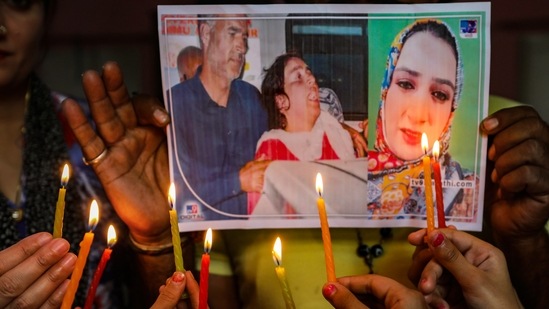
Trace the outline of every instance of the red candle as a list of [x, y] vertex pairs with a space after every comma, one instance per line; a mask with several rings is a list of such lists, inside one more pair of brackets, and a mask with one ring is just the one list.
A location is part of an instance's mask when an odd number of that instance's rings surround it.
[[207, 231], [204, 243], [204, 254], [202, 255], [200, 277], [199, 303], [199, 309], [208, 309], [208, 287], [210, 259], [209, 253], [211, 249], [212, 243], [212, 231], [210, 227]]
[[446, 228], [445, 217], [444, 203], [443, 196], [442, 192], [441, 171], [439, 160], [439, 142], [438, 140], [434, 142], [433, 150], [433, 154], [434, 158], [433, 167], [435, 186], [436, 203], [438, 224], [438, 228]]
[[112, 247], [116, 242], [117, 238], [116, 237], [116, 233], [114, 228], [111, 224], [108, 229], [108, 247], [104, 251], [101, 258], [93, 277], [92, 282], [89, 288], [85, 304], [84, 309], [92, 309], [93, 303], [97, 288], [107, 263], [110, 258], [112, 251]]

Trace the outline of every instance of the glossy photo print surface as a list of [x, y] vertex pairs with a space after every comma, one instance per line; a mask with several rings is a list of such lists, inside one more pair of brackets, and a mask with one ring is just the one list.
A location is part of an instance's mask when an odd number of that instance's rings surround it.
[[399, 5], [187, 5], [158, 7], [158, 25], [164, 102], [172, 118], [168, 130], [170, 177], [176, 188], [174, 203], [181, 231], [203, 230], [215, 225], [219, 229], [319, 227], [319, 205], [323, 204], [331, 227], [427, 227], [427, 222], [441, 220], [465, 230], [481, 230], [483, 207], [486, 149], [486, 139], [477, 129], [488, 109], [490, 3]]

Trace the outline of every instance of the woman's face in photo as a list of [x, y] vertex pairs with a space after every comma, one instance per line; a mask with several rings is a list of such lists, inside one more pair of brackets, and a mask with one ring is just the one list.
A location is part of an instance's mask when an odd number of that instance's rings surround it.
[[448, 43], [426, 32], [420, 32], [414, 34], [405, 42], [393, 74], [386, 98], [384, 110], [384, 126], [386, 141], [392, 152], [401, 159], [408, 160], [419, 158], [423, 153], [421, 146], [421, 136], [424, 131], [427, 135], [430, 149], [436, 139], [439, 139], [450, 117], [456, 85], [457, 60], [452, 49]]
[[304, 61], [298, 58], [290, 58], [286, 64], [284, 71], [284, 88], [287, 98], [279, 95], [279, 99], [288, 100], [289, 106], [287, 110], [281, 108], [281, 112], [286, 116], [289, 126], [303, 123], [314, 124], [320, 113], [320, 107], [318, 90], [318, 86], [315, 78], [310, 69]]

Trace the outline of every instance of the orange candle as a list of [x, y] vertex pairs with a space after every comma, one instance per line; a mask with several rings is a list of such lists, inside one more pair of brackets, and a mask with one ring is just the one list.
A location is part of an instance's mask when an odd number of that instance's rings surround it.
[[425, 154], [423, 158], [424, 178], [425, 203], [427, 219], [427, 228], [428, 232], [434, 231], [434, 214], [433, 195], [432, 190], [431, 167], [431, 161], [428, 155], [428, 142], [427, 137], [425, 133], [423, 133], [421, 142], [423, 150]]
[[182, 254], [181, 242], [180, 237], [178, 225], [178, 218], [177, 213], [174, 206], [175, 204], [175, 187], [173, 183], [170, 185], [168, 197], [170, 205], [170, 209], [169, 212], [171, 228], [172, 240], [174, 255], [175, 265], [176, 271], [185, 272]]
[[275, 271], [280, 283], [282, 290], [284, 300], [287, 309], [295, 309], [295, 305], [293, 300], [287, 279], [286, 280], [285, 270], [282, 266], [282, 255], [281, 242], [280, 237], [277, 237], [273, 249], [272, 254], [275, 265]]
[[61, 187], [59, 190], [58, 198], [57, 202], [54, 222], [53, 235], [54, 238], [61, 238], [62, 236], [63, 221], [65, 204], [65, 198], [66, 190], [65, 188], [68, 182], [69, 178], [69, 168], [68, 164], [65, 164], [63, 170], [61, 180]]
[[440, 141], [436, 140], [433, 146], [433, 154], [434, 158], [433, 167], [435, 189], [436, 203], [438, 224], [438, 228], [446, 228], [445, 217], [445, 212], [442, 188], [442, 183], [441, 170], [439, 161], [439, 157], [440, 149], [439, 142]]
[[89, 226], [90, 231], [85, 234], [83, 239], [80, 244], [80, 249], [75, 266], [73, 270], [67, 290], [64, 296], [63, 301], [61, 307], [63, 309], [71, 309], [75, 296], [87, 259], [92, 243], [94, 236], [93, 230], [97, 224], [99, 215], [98, 207], [97, 202], [93, 200], [90, 207]]
[[209, 274], [210, 258], [209, 253], [211, 249], [212, 243], [212, 231], [210, 227], [207, 231], [206, 236], [204, 242], [204, 254], [202, 255], [200, 276], [199, 305], [199, 309], [208, 309], [208, 294]]
[[116, 242], [117, 238], [116, 237], [116, 233], [114, 228], [111, 224], [108, 229], [108, 246], [104, 251], [101, 258], [93, 277], [92, 282], [89, 288], [85, 304], [84, 309], [92, 309], [93, 303], [97, 288], [107, 263], [110, 258], [112, 251], [112, 247]]
[[323, 243], [324, 247], [327, 278], [329, 282], [336, 282], [335, 269], [332, 248], [331, 239], [327, 217], [324, 200], [322, 196], [323, 187], [322, 178], [319, 172], [316, 178], [316, 187], [319, 197], [317, 200], [317, 204], [319, 215], [320, 220]]

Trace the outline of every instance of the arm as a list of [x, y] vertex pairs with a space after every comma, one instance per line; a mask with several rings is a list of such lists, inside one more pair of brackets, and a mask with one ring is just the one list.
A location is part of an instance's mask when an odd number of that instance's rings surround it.
[[[480, 128], [483, 133], [487, 134], [492, 142], [489, 148], [488, 155], [491, 165], [487, 172], [491, 179], [487, 184], [487, 192], [486, 201], [488, 225], [491, 229], [494, 243], [503, 251], [507, 259], [512, 280], [523, 303], [528, 308], [549, 308], [549, 295], [545, 292], [549, 286], [549, 239], [545, 226], [549, 217], [549, 148], [549, 127], [535, 110], [528, 106], [519, 106], [498, 111], [483, 121]], [[531, 271], [532, 265], [536, 265], [536, 271]]]
[[366, 157], [367, 155], [368, 149], [368, 145], [366, 137], [365, 139], [366, 132], [360, 132], [355, 129], [344, 123], [341, 123], [342, 127], [348, 132], [351, 137], [356, 154], [357, 157]]
[[[166, 139], [165, 132], [159, 126], [166, 125], [169, 118], [163, 109], [156, 104], [151, 104], [151, 98], [131, 99], [127, 91], [120, 69], [116, 63], [110, 62], [104, 65], [102, 75], [94, 71], [86, 71], [83, 76], [83, 86], [96, 128], [89, 123], [77, 102], [70, 99], [64, 100], [63, 109], [69, 125], [82, 149], [84, 156], [90, 160], [104, 154], [92, 166], [116, 212], [128, 227], [131, 235], [136, 243], [153, 248], [170, 244], [171, 238], [168, 210], [167, 192], [169, 179]], [[146, 299], [154, 300], [158, 294], [158, 287], [163, 284], [165, 279], [173, 273], [173, 254], [167, 254], [150, 256], [136, 253], [134, 266], [138, 268], [132, 273], [144, 276], [139, 282], [147, 282], [145, 292], [150, 293]], [[140, 291], [134, 295], [144, 296], [144, 291]]]

